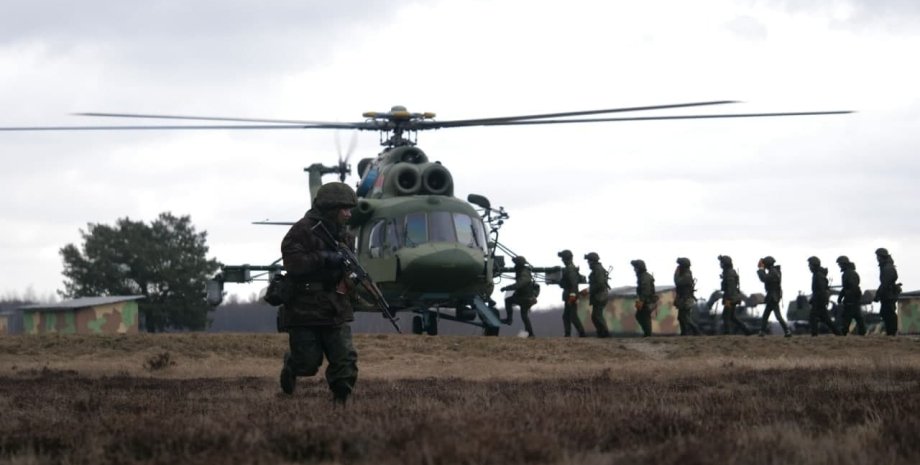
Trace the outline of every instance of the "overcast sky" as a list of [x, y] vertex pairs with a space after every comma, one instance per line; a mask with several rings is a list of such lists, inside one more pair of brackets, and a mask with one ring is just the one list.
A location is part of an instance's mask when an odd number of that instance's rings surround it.
[[[420, 134], [420, 147], [452, 171], [458, 197], [479, 192], [511, 214], [500, 239], [535, 265], [556, 265], [558, 249], [572, 249], [584, 271], [583, 254], [595, 250], [613, 271], [613, 286], [635, 284], [629, 260], [643, 257], [660, 284], [670, 284], [676, 256], [690, 257], [702, 295], [719, 286], [718, 254], [733, 255], [745, 293], [763, 290], [755, 275], [757, 258], [771, 254], [783, 265], [787, 300], [811, 285], [805, 258], [817, 254], [840, 282], [834, 259], [844, 253], [856, 263], [867, 289], [878, 284], [873, 250], [883, 245], [893, 252], [905, 290], [920, 289], [920, 158], [920, 103], [916, 54], [920, 47], [920, 4], [912, 0], [792, 1], [453, 1], [157, 1], [141, 2], [4, 0], [0, 6], [0, 126], [120, 124], [133, 122], [70, 116], [74, 112], [123, 112], [358, 121], [362, 112], [399, 105], [453, 119], [727, 99], [746, 102], [694, 112], [745, 112], [858, 110], [847, 116], [620, 123], [542, 127], [452, 129]], [[267, 263], [277, 258], [284, 229], [249, 225], [254, 219], [296, 220], [308, 206], [305, 165], [336, 161], [335, 135], [330, 131], [277, 131], [0, 133], [0, 292], [48, 294], [63, 288], [59, 248], [78, 241], [87, 223], [112, 223], [121, 217], [150, 221], [163, 211], [190, 215], [197, 229], [207, 231], [212, 255], [224, 263]], [[356, 160], [380, 151], [375, 133], [359, 134]], [[257, 285], [230, 288], [244, 297], [260, 289]], [[558, 294], [551, 290], [540, 304], [548, 304]]]

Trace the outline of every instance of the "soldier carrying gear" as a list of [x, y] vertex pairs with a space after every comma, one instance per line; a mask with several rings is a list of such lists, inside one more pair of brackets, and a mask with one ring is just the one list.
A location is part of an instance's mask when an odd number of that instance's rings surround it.
[[719, 255], [718, 258], [722, 269], [721, 280], [721, 289], [723, 296], [723, 310], [722, 314], [723, 324], [723, 334], [733, 334], [732, 324], [740, 329], [744, 334], [749, 336], [753, 333], [738, 317], [736, 313], [736, 308], [738, 304], [742, 299], [739, 276], [733, 268], [733, 263], [731, 257], [726, 255]]
[[775, 314], [776, 318], [780, 324], [784, 332], [785, 337], [791, 337], [791, 333], [780, 311], [780, 302], [782, 297], [781, 278], [780, 268], [773, 257], [767, 256], [758, 261], [758, 276], [765, 286], [766, 295], [765, 300], [766, 308], [762, 316], [760, 334], [762, 337], [766, 334], [768, 326], [768, 321], [771, 313]]
[[654, 277], [647, 270], [645, 262], [640, 259], [630, 261], [634, 269], [637, 279], [637, 286], [636, 290], [637, 298], [635, 304], [636, 311], [635, 317], [643, 332], [643, 337], [650, 337], [652, 334], [652, 323], [651, 319], [653, 311], [657, 309], [658, 301], [658, 296], [655, 290]]
[[827, 308], [830, 297], [829, 283], [827, 277], [828, 269], [821, 267], [821, 260], [817, 256], [812, 256], [807, 259], [810, 271], [812, 272], [812, 294], [809, 302], [809, 323], [811, 334], [813, 337], [818, 335], [818, 326], [819, 322], [823, 322], [835, 335], [841, 335], [837, 327], [830, 318]]
[[318, 191], [312, 207], [305, 216], [291, 227], [281, 243], [283, 264], [291, 289], [291, 297], [281, 308], [281, 325], [289, 334], [289, 352], [285, 353], [280, 379], [281, 388], [285, 394], [293, 394], [298, 376], [314, 376], [323, 362], [324, 354], [328, 362], [326, 378], [335, 402], [343, 405], [353, 390], [357, 379], [357, 355], [352, 342], [350, 323], [353, 319], [351, 300], [352, 288], [345, 276], [343, 260], [336, 250], [315, 234], [314, 227], [320, 224], [347, 247], [354, 249], [354, 237], [348, 233], [346, 225], [351, 216], [351, 210], [356, 204], [356, 195], [350, 186], [337, 182], [323, 185]]
[[858, 335], [864, 336], [867, 332], [861, 309], [861, 304], [862, 292], [860, 286], [860, 276], [856, 271], [855, 264], [851, 262], [847, 256], [841, 256], [836, 259], [842, 273], [841, 283], [842, 287], [836, 303], [844, 305], [843, 306], [839, 328], [842, 335], [847, 335], [854, 319], [856, 322]]
[[521, 316], [525, 328], [530, 338], [535, 337], [529, 316], [530, 309], [536, 302], [536, 296], [534, 290], [534, 283], [531, 270], [527, 265], [526, 259], [523, 256], [519, 255], [513, 258], [515, 274], [515, 283], [501, 288], [502, 292], [513, 290], [513, 294], [509, 297], [505, 299], [505, 307], [507, 315], [503, 322], [508, 325], [512, 324], [512, 313], [513, 305], [517, 304], [520, 308]]
[[607, 303], [609, 288], [608, 282], [609, 276], [607, 271], [600, 262], [598, 254], [594, 252], [590, 252], [583, 257], [588, 261], [591, 271], [588, 279], [589, 283], [589, 296], [592, 309], [591, 318], [596, 330], [597, 337], [602, 338], [611, 337], [604, 317], [604, 310]]
[[573, 263], [573, 255], [571, 251], [566, 249], [557, 253], [557, 256], [561, 258], [564, 266], [562, 273], [562, 278], [559, 283], [562, 288], [562, 299], [564, 303], [563, 319], [564, 331], [564, 337], [571, 337], [571, 327], [574, 326], [579, 336], [584, 338], [586, 334], [577, 312], [578, 286], [580, 279], [579, 269]]
[[678, 322], [681, 336], [690, 335], [691, 331], [694, 335], [700, 335], [701, 331], [694, 321], [692, 315], [692, 308], [696, 301], [694, 294], [694, 290], [695, 282], [690, 268], [691, 264], [689, 258], [681, 257], [676, 260], [677, 266], [674, 273], [675, 295], [675, 305], [678, 310]]
[[876, 292], [874, 300], [881, 303], [880, 315], [883, 321], [885, 329], [887, 335], [892, 336], [897, 335], [898, 327], [898, 316], [896, 312], [897, 300], [901, 292], [901, 285], [897, 283], [898, 275], [893, 259], [886, 248], [880, 248], [875, 251], [880, 272], [880, 284]]

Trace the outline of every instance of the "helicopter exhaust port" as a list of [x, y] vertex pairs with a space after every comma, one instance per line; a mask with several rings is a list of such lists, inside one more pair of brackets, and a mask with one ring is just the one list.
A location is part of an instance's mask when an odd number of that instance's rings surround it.
[[426, 167], [422, 168], [422, 192], [433, 195], [440, 195], [453, 196], [453, 186], [452, 177], [449, 171], [444, 166], [439, 163], [431, 163]]

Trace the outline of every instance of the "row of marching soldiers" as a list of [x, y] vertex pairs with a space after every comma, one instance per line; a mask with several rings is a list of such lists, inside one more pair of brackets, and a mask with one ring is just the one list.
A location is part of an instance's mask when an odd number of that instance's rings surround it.
[[[822, 322], [836, 335], [846, 335], [855, 320], [857, 334], [865, 335], [867, 331], [861, 310], [862, 291], [860, 287], [860, 277], [853, 262], [846, 256], [839, 256], [836, 261], [842, 274], [842, 287], [837, 298], [837, 304], [843, 308], [839, 326], [831, 319], [827, 308], [831, 297], [827, 268], [822, 267], [819, 257], [812, 256], [806, 260], [812, 275], [809, 322], [812, 336], [818, 336], [819, 326]], [[893, 259], [887, 249], [880, 248], [875, 251], [880, 273], [880, 284], [873, 299], [881, 304], [880, 312], [887, 336], [897, 335], [898, 322], [896, 303], [902, 289]], [[755, 333], [737, 317], [736, 308], [742, 300], [739, 278], [730, 256], [720, 255], [721, 276], [723, 334], [742, 333], [749, 336]], [[774, 314], [787, 338], [792, 334], [780, 311], [782, 295], [782, 275], [780, 267], [772, 256], [759, 259], [757, 273], [765, 288], [765, 310], [762, 315], [759, 336], [767, 334], [769, 316]], [[692, 318], [692, 310], [696, 301], [690, 259], [680, 256], [674, 273], [675, 301], [681, 335], [700, 335], [701, 331]], [[587, 335], [577, 313], [578, 287], [581, 277], [569, 249], [557, 253], [564, 265], [559, 284], [562, 288], [564, 336], [569, 337], [573, 326], [580, 337]], [[603, 315], [610, 288], [608, 284], [609, 274], [603, 266], [597, 253], [591, 252], [584, 256], [590, 267], [591, 272], [587, 280], [592, 322], [600, 338], [611, 337]], [[506, 313], [505, 324], [511, 324], [513, 306], [518, 304], [528, 337], [535, 337], [528, 313], [535, 300], [532, 275], [523, 256], [513, 258], [515, 266], [515, 283], [500, 289], [514, 292], [505, 302]], [[635, 317], [645, 337], [652, 336], [652, 315], [658, 304], [658, 295], [655, 290], [654, 277], [649, 273], [643, 260], [632, 260], [632, 265], [637, 277], [635, 308]]]

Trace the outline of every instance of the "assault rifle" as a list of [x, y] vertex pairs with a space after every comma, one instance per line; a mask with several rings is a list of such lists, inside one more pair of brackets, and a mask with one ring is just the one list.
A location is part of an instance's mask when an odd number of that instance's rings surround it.
[[382, 293], [367, 272], [360, 264], [351, 249], [341, 242], [337, 240], [328, 230], [323, 223], [318, 221], [312, 228], [314, 233], [329, 246], [334, 248], [339, 255], [341, 257], [349, 278], [356, 284], [360, 284], [373, 298], [376, 306], [391, 323], [398, 333], [401, 333], [400, 329], [396, 322], [398, 320], [385, 299]]

